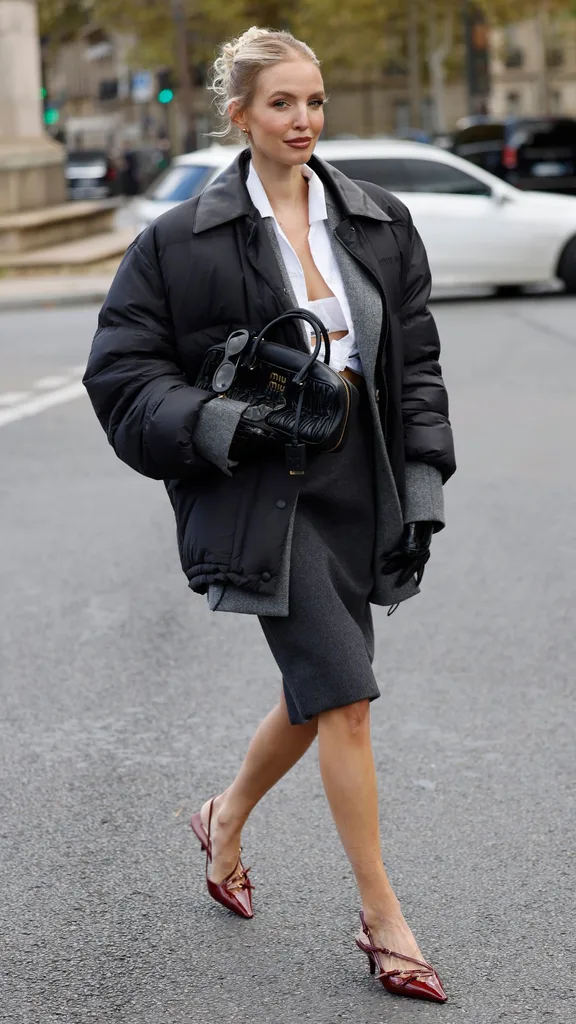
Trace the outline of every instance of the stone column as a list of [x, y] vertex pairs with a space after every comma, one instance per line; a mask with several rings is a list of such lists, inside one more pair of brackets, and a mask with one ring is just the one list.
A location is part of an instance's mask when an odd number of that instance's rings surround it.
[[47, 206], [65, 201], [66, 194], [63, 170], [64, 153], [62, 147], [49, 137], [44, 129], [41, 93], [41, 68], [36, 5], [35, 0], [0, 0], [0, 215]]

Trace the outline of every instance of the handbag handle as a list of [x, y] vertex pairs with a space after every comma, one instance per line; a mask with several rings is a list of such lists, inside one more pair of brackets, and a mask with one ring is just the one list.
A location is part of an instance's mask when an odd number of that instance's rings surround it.
[[325, 347], [325, 364], [329, 366], [330, 358], [330, 339], [325, 326], [314, 314], [307, 310], [299, 308], [295, 308], [282, 314], [267, 325], [260, 333], [256, 339], [253, 352], [255, 354], [260, 343], [268, 331], [277, 324], [293, 319], [300, 319], [309, 323], [313, 328], [315, 336], [315, 347], [308, 360], [294, 378], [293, 383], [298, 386], [303, 384], [310, 369], [319, 356], [322, 343]]

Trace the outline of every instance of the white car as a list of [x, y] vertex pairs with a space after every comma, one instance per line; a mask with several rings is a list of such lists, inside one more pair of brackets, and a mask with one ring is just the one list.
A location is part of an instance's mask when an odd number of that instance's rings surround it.
[[[315, 153], [353, 179], [375, 182], [399, 196], [408, 206], [427, 249], [435, 285], [440, 287], [469, 286], [491, 286], [505, 291], [517, 286], [560, 279], [570, 293], [576, 293], [576, 197], [519, 190], [467, 161], [432, 145], [394, 140], [319, 141]], [[134, 209], [139, 225], [143, 228], [166, 210], [203, 190], [237, 155], [241, 147], [217, 145], [177, 158], [143, 198], [136, 200]]]

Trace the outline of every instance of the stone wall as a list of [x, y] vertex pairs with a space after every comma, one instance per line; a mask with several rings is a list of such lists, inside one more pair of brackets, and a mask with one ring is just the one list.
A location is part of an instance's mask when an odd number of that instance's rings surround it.
[[64, 202], [66, 195], [63, 167], [64, 157], [62, 147], [49, 138], [44, 130], [41, 94], [41, 77], [36, 5], [32, 0], [0, 0], [0, 215]]
[[63, 162], [62, 147], [48, 139], [41, 138], [37, 140], [24, 140], [8, 141], [0, 139], [0, 215], [40, 208], [64, 202], [66, 198], [66, 187], [62, 168]]

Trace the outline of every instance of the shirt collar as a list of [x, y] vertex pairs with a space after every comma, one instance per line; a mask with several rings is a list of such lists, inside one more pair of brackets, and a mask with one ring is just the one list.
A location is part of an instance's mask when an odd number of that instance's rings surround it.
[[[196, 235], [231, 222], [239, 218], [253, 216], [254, 205], [246, 188], [246, 178], [250, 161], [250, 151], [245, 147], [236, 157], [198, 197], [187, 201], [184, 206], [192, 211], [192, 232]], [[378, 187], [373, 185], [379, 197], [380, 206], [358, 185], [341, 172], [315, 155], [312, 155], [308, 165], [318, 176], [328, 195], [336, 205], [335, 215], [338, 225], [351, 216], [367, 218], [380, 222], [390, 222], [403, 216], [390, 202]], [[381, 207], [384, 199], [387, 210], [395, 211], [394, 218]]]
[[[324, 187], [318, 175], [307, 165], [303, 165], [300, 172], [308, 181], [309, 222], [311, 226], [315, 221], [322, 221], [327, 219], [327, 211]], [[246, 182], [247, 190], [254, 205], [262, 217], [271, 217], [276, 220], [275, 215], [263, 185], [255, 169], [252, 161], [250, 161], [250, 168]]]

